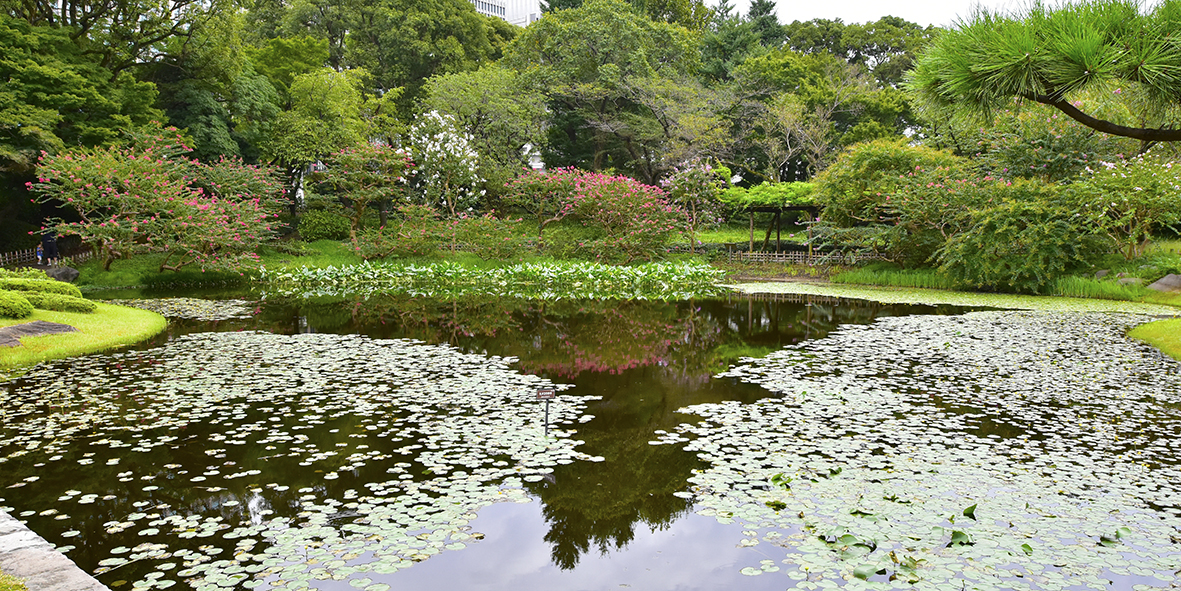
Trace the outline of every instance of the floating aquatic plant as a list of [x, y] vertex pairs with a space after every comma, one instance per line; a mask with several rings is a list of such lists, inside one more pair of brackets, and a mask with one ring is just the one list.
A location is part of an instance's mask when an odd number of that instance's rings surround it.
[[158, 299], [120, 299], [107, 301], [107, 303], [137, 308], [156, 312], [166, 317], [208, 321], [216, 321], [252, 317], [254, 308], [252, 303], [244, 300], [212, 300], [193, 298], [160, 298]]
[[[452, 348], [402, 340], [377, 340], [356, 336], [314, 335], [287, 336], [244, 332], [191, 334], [149, 351], [90, 356], [41, 366], [0, 389], [0, 489], [19, 497], [20, 515], [49, 539], [65, 539], [82, 549], [102, 580], [112, 586], [165, 589], [181, 582], [203, 591], [226, 587], [302, 588], [317, 580], [344, 580], [368, 591], [382, 591], [389, 586], [372, 579], [481, 539], [468, 525], [479, 508], [501, 501], [529, 502], [523, 483], [548, 475], [560, 463], [603, 460], [578, 452], [573, 429], [588, 398], [559, 395], [549, 411], [555, 424], [545, 438], [534, 396], [537, 386], [566, 387], [507, 369], [512, 359], [462, 353]], [[80, 505], [89, 505], [87, 520], [59, 519]]]
[[[886, 317], [869, 326], [847, 326], [825, 338], [792, 346], [761, 359], [748, 359], [719, 376], [760, 384], [782, 396], [752, 404], [707, 404], [681, 409], [705, 419], [660, 436], [656, 444], [683, 444], [709, 465], [689, 480], [700, 513], [746, 526], [742, 543], [781, 546], [788, 577], [816, 586], [838, 581], [857, 587], [905, 583], [921, 588], [1035, 589], [1108, 588], [1109, 582], [1138, 589], [1169, 586], [1181, 561], [1181, 475], [1176, 437], [1181, 428], [1181, 366], [1124, 337], [1125, 330], [1147, 318], [1128, 315], [1025, 312], [978, 312], [959, 316]], [[765, 570], [751, 566], [742, 573], [756, 575]]]

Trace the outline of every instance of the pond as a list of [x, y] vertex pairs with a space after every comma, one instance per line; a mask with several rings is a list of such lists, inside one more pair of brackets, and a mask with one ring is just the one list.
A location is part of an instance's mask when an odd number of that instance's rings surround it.
[[[0, 387], [0, 504], [112, 588], [356, 588], [378, 591], [427, 588], [670, 589], [893, 588], [1168, 589], [1181, 565], [1181, 478], [1176, 464], [1181, 427], [1181, 381], [1176, 365], [1122, 335], [1144, 317], [1122, 314], [1062, 314], [880, 304], [809, 296], [745, 296], [680, 302], [540, 301], [469, 297], [448, 301], [398, 295], [298, 299], [205, 293], [232, 302], [215, 307], [171, 301], [175, 319], [164, 336], [129, 350], [46, 364]], [[546, 428], [537, 389], [556, 387]]]

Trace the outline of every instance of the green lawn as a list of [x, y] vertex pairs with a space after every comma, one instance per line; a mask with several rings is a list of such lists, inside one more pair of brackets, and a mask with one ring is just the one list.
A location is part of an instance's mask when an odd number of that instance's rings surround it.
[[1162, 351], [1175, 359], [1181, 361], [1181, 319], [1168, 319], [1154, 322], [1138, 326], [1129, 332], [1129, 336], [1143, 341], [1158, 348]]
[[148, 311], [96, 302], [98, 310], [91, 314], [35, 310], [31, 317], [23, 319], [0, 319], [0, 327], [8, 326], [38, 320], [67, 324], [77, 328], [79, 332], [23, 338], [19, 347], [0, 347], [0, 370], [32, 365], [42, 361], [92, 353], [142, 341], [160, 333], [167, 324], [163, 316]]

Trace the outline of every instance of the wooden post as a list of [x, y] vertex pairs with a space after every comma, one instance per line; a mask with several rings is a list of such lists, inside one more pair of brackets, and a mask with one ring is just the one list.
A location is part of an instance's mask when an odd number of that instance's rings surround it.
[[781, 216], [782, 210], [775, 213], [776, 233], [776, 237], [777, 241], [776, 246], [776, 251], [777, 253], [781, 252]]
[[749, 214], [750, 232], [748, 253], [753, 252], [754, 223], [754, 213], [752, 210]]

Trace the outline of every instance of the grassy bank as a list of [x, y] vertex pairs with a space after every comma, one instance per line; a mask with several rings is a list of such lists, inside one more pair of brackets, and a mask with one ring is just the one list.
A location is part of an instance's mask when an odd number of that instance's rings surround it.
[[1138, 326], [1129, 332], [1129, 336], [1145, 342], [1156, 347], [1169, 356], [1181, 361], [1181, 319], [1169, 319], [1150, 323]]
[[[1150, 303], [1181, 307], [1181, 293], [1162, 293], [1137, 285], [1123, 285], [1112, 279], [1099, 280], [1090, 277], [1064, 276], [1052, 282], [1041, 295], [1062, 297], [1111, 300]], [[832, 282], [841, 284], [909, 288], [954, 290], [960, 287], [948, 276], [933, 269], [901, 269], [879, 264], [873, 264], [844, 271], [831, 277]]]
[[35, 310], [31, 317], [19, 320], [9, 319], [0, 319], [0, 327], [9, 326], [37, 320], [66, 324], [77, 328], [79, 332], [23, 338], [20, 347], [0, 347], [0, 373], [7, 369], [35, 364], [42, 361], [92, 353], [142, 341], [161, 332], [167, 326], [164, 317], [153, 312], [96, 302], [99, 310], [91, 314]]
[[28, 591], [22, 579], [0, 572], [0, 591]]

